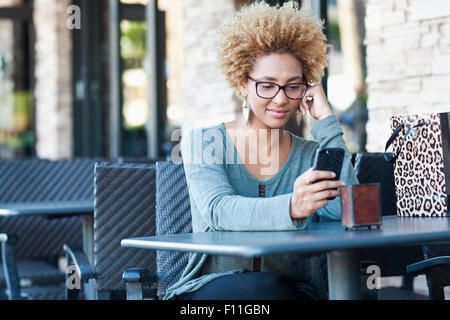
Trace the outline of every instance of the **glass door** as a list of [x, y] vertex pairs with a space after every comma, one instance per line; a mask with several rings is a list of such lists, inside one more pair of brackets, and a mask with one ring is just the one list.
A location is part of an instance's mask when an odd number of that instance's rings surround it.
[[122, 63], [122, 73], [121, 78], [123, 102], [122, 107], [122, 152], [124, 156], [141, 157], [145, 157], [147, 153], [147, 138], [146, 125], [149, 117], [148, 98], [148, 86], [147, 75], [145, 70], [146, 46], [146, 25], [145, 21], [128, 20], [120, 20], [120, 52]]
[[[149, 27], [146, 14], [149, 5], [157, 7], [156, 0], [151, 1], [145, 0], [121, 0], [119, 10], [120, 79], [121, 101], [120, 113], [121, 149], [121, 156], [134, 158], [149, 157], [151, 152], [149, 152], [151, 143], [157, 145], [155, 156], [160, 157], [162, 152], [160, 137], [165, 128], [166, 92], [166, 79], [164, 70], [165, 62], [165, 30], [164, 13], [157, 10], [155, 19]], [[147, 33], [150, 27], [156, 29], [151, 31], [158, 35], [153, 48], [156, 49], [156, 67], [151, 65], [148, 42], [150, 37]], [[156, 69], [156, 80], [157, 88], [153, 88], [150, 78]]]

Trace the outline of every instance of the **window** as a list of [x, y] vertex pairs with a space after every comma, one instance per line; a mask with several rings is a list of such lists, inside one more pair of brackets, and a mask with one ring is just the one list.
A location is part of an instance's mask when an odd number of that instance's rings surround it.
[[34, 35], [32, 21], [32, 10], [26, 1], [22, 6], [0, 7], [0, 158], [28, 157], [34, 154], [35, 137], [33, 126], [34, 121], [33, 86], [33, 59]]

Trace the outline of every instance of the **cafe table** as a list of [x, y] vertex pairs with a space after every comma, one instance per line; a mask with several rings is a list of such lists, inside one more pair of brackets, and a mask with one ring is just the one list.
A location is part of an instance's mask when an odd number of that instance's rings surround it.
[[[50, 201], [30, 202], [0, 203], [0, 217], [9, 217], [16, 216], [25, 217], [42, 216], [51, 219], [72, 216], [77, 216], [81, 215], [83, 219], [82, 234], [83, 232], [83, 250], [88, 257], [89, 262], [93, 265], [94, 248], [93, 241], [94, 235], [93, 224], [94, 200], [78, 200], [76, 201]], [[88, 298], [92, 298], [94, 294], [92, 284], [88, 284], [86, 287], [86, 294]]]
[[450, 219], [444, 218], [384, 216], [380, 229], [369, 229], [345, 230], [340, 221], [329, 221], [309, 224], [304, 230], [291, 231], [235, 232], [229, 231], [203, 232], [123, 239], [120, 244], [124, 247], [158, 250], [165, 250], [248, 257], [256, 257], [292, 253], [302, 255], [306, 257], [327, 253], [329, 296], [330, 300], [354, 300], [361, 299], [361, 280], [359, 250], [363, 248], [450, 243]]
[[83, 215], [83, 248], [87, 254], [89, 252], [93, 254], [93, 222], [94, 202], [91, 200], [84, 200], [82, 201], [45, 201], [33, 203], [33, 202], [0, 203], [0, 216], [6, 217], [19, 216], [23, 217], [42, 216], [49, 218], [57, 218], [61, 217]]

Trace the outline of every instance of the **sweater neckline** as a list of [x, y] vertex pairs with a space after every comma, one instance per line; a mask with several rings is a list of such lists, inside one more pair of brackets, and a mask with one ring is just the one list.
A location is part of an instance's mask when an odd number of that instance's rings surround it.
[[280, 178], [287, 169], [290, 163], [292, 158], [293, 158], [296, 140], [291, 132], [288, 131], [291, 137], [291, 145], [288, 156], [285, 162], [279, 171], [275, 175], [270, 178], [266, 180], [260, 180], [255, 177], [246, 169], [234, 144], [225, 127], [223, 121], [220, 125], [220, 127], [224, 132], [224, 136], [226, 141], [226, 145], [232, 145], [233, 149], [236, 154], [239, 164], [247, 177], [251, 180], [258, 184], [268, 184], [272, 183]]

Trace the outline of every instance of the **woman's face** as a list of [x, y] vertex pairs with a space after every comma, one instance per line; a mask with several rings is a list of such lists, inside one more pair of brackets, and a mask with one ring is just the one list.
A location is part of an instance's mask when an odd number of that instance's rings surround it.
[[[240, 86], [241, 93], [245, 96], [251, 110], [249, 124], [251, 127], [266, 128], [283, 128], [287, 122], [297, 109], [301, 100], [294, 100], [287, 97], [284, 90], [280, 90], [272, 99], [265, 99], [258, 96], [256, 89], [256, 82], [249, 78], [245, 83]], [[272, 53], [257, 59], [253, 68], [249, 73], [249, 77], [259, 82], [264, 81], [275, 83], [281, 86], [292, 84], [294, 89], [286, 88], [286, 90], [295, 90], [295, 83], [304, 83], [302, 64], [292, 54], [286, 53]], [[266, 90], [260, 86], [261, 90]]]

